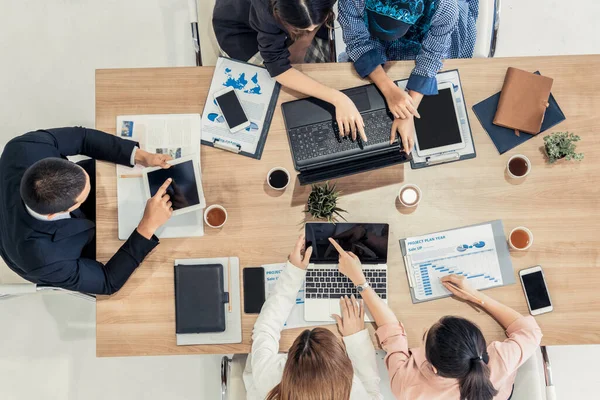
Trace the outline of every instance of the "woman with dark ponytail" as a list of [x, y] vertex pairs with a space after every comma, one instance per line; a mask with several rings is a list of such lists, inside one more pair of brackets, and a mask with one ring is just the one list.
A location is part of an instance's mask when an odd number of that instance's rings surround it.
[[477, 326], [464, 318], [446, 316], [441, 319], [430, 328], [425, 341], [425, 354], [428, 361], [435, 369], [439, 377], [458, 379], [461, 399], [492, 400], [498, 393], [490, 380], [489, 357], [485, 338]]
[[[508, 338], [502, 342], [496, 341], [488, 344], [478, 326], [463, 318], [448, 316], [441, 318], [423, 336], [423, 346], [409, 349], [404, 327], [391, 310], [370, 287], [366, 287], [361, 294], [365, 304], [374, 318], [378, 327], [376, 332], [382, 347], [387, 353], [385, 360], [391, 381], [391, 389], [398, 400], [503, 400], [510, 399], [517, 369], [531, 356], [540, 345], [542, 333], [534, 318], [530, 316], [524, 316], [509, 307], [470, 287], [464, 276], [450, 275], [441, 279], [444, 286], [454, 295], [481, 307], [495, 319], [505, 330]], [[329, 240], [339, 253], [339, 270], [356, 285], [364, 285], [367, 281], [362, 271], [361, 263], [355, 255], [344, 251], [334, 240]]]
[[220, 47], [223, 53], [232, 58], [255, 64], [264, 64], [270, 74], [282, 85], [301, 93], [318, 98], [333, 105], [341, 136], [351, 136], [355, 140], [358, 134], [366, 142], [362, 116], [350, 98], [340, 91], [326, 86], [311, 78], [292, 66], [292, 64], [314, 61], [313, 54], [321, 54], [315, 60], [327, 61], [324, 49], [328, 49], [326, 42], [318, 39], [327, 39], [327, 26], [333, 25], [333, 10], [336, 0], [216, 0], [213, 16], [213, 27]]

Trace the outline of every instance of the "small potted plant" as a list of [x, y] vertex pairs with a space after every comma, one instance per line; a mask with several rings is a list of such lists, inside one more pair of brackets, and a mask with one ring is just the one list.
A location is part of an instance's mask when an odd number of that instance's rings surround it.
[[347, 211], [337, 207], [337, 200], [341, 192], [335, 190], [337, 185], [329, 185], [329, 181], [324, 184], [320, 185], [316, 184], [312, 185], [312, 190], [308, 198], [306, 210], [304, 212], [311, 215], [313, 219], [322, 220], [335, 223], [338, 217], [344, 220], [346, 219], [339, 213]]
[[583, 153], [576, 153], [576, 142], [580, 140], [580, 136], [567, 132], [556, 132], [544, 137], [545, 149], [549, 163], [554, 163], [560, 159], [573, 160], [582, 160], [584, 157]]

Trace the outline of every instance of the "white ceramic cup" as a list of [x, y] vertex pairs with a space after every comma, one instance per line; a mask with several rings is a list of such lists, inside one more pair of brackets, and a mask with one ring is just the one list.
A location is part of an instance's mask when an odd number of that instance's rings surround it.
[[398, 198], [401, 204], [406, 207], [413, 207], [417, 206], [420, 202], [422, 198], [422, 194], [421, 190], [417, 185], [413, 184], [404, 184], [400, 189], [398, 194]]
[[[526, 177], [531, 172], [532, 166], [532, 165], [529, 159], [524, 155], [520, 154], [516, 154], [509, 158], [509, 159], [506, 165], [506, 169], [508, 173], [509, 176], [514, 179], [520, 179]], [[527, 164], [528, 168], [525, 174], [521, 176], [514, 175], [510, 170], [509, 166], [511, 161], [518, 158], [523, 159]]]
[[[266, 178], [267, 182], [267, 183], [272, 189], [281, 191], [286, 189], [290, 182], [291, 181], [291, 177], [287, 169], [286, 169], [282, 167], [273, 167], [268, 173]], [[282, 171], [287, 175], [288, 181], [286, 185], [280, 188], [277, 188], [271, 185], [269, 177], [270, 177], [273, 172], [275, 172], [276, 171]]]
[[[528, 249], [532, 246], [534, 239], [532, 232], [527, 228], [523, 226], [521, 226], [514, 228], [510, 233], [508, 238], [508, 242], [511, 249], [518, 251], [523, 251]], [[512, 235], [516, 230], [521, 230], [527, 233], [529, 237], [529, 243], [526, 247], [522, 248], [519, 248], [515, 246], [512, 242]]]
[[[204, 213], [204, 221], [209, 227], [214, 228], [220, 228], [224, 226], [227, 221], [228, 217], [228, 214], [226, 210], [223, 206], [217, 204], [207, 207]], [[207, 217], [209, 212], [214, 209], [221, 209], [225, 214], [225, 219], [221, 225], [215, 226], [211, 225], [208, 221]]]

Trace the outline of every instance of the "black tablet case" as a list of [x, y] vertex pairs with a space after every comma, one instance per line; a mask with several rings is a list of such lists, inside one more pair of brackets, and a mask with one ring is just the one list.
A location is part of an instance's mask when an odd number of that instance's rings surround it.
[[223, 267], [220, 263], [210, 265], [175, 265], [175, 274], [176, 334], [224, 332], [226, 328], [225, 319], [225, 308], [224, 303], [229, 303], [229, 294], [224, 290]]

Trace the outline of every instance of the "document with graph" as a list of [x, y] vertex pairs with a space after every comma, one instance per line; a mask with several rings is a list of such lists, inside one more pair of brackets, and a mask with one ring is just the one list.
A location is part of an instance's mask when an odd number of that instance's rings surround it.
[[[491, 222], [479, 225], [403, 239], [401, 242], [408, 279], [416, 302], [431, 300], [452, 295], [441, 283], [440, 278], [450, 274], [463, 275], [473, 287], [479, 290], [506, 284], [498, 249], [505, 256], [508, 252], [505, 241], [499, 240]], [[512, 264], [504, 267], [509, 267], [512, 273]], [[504, 264], [507, 257], [502, 257]]]

